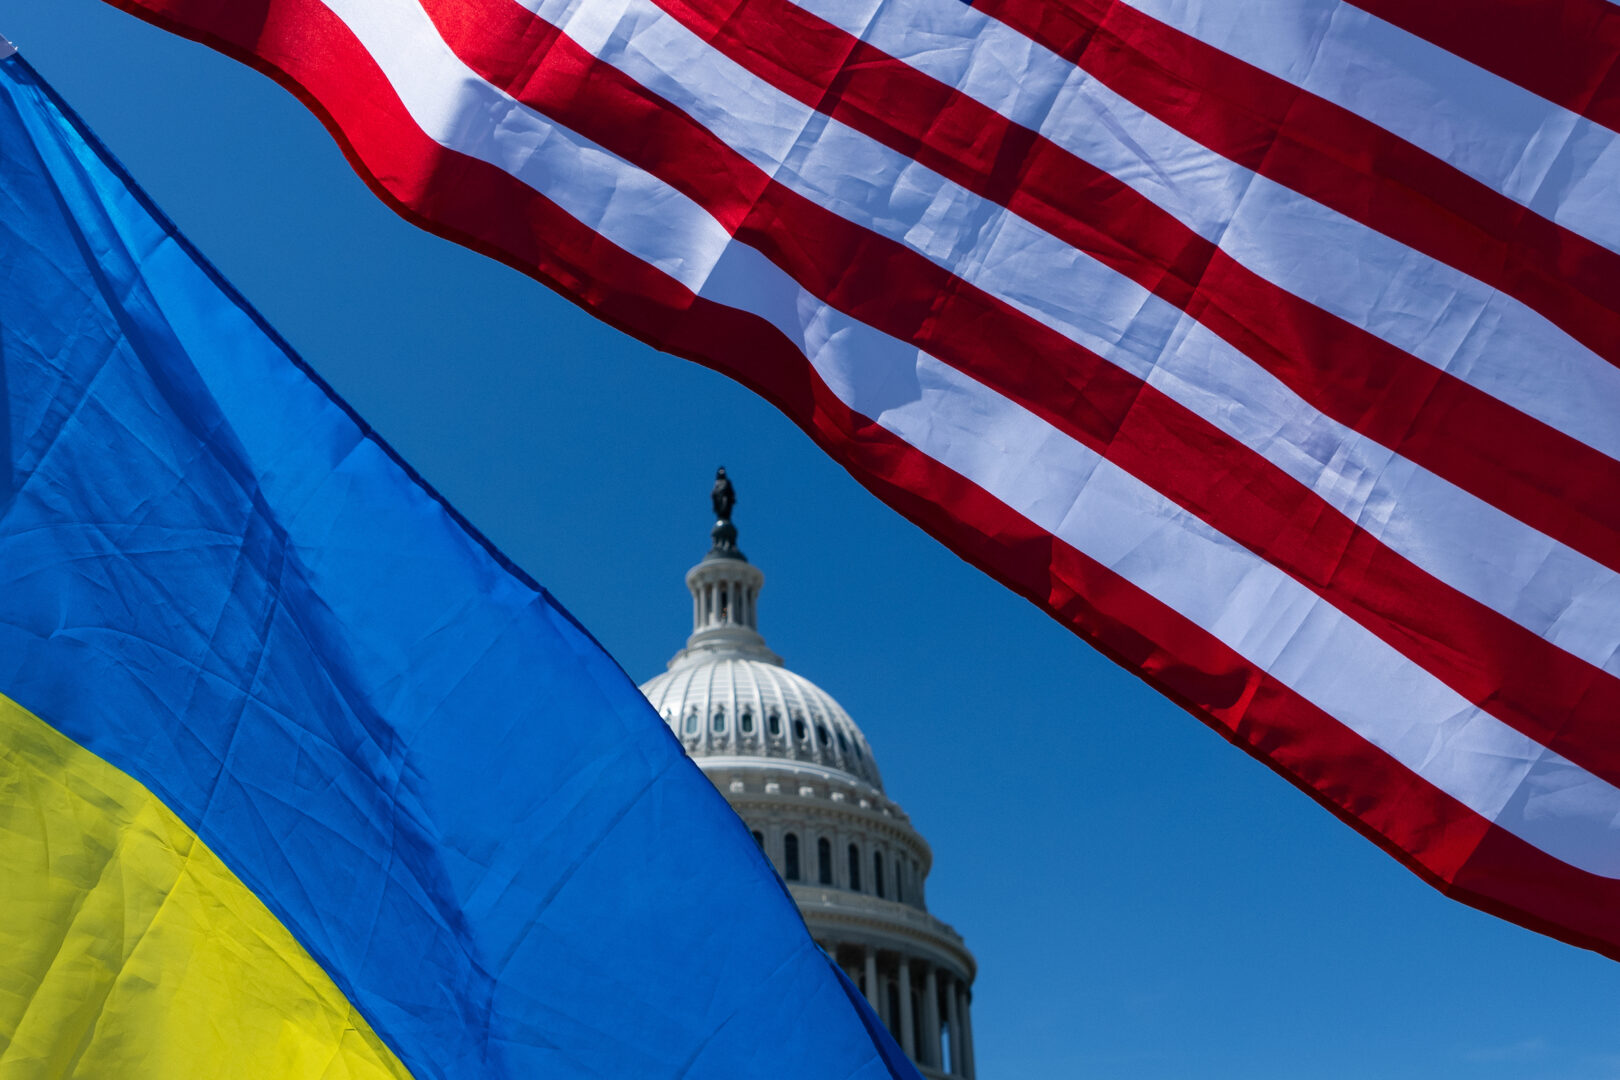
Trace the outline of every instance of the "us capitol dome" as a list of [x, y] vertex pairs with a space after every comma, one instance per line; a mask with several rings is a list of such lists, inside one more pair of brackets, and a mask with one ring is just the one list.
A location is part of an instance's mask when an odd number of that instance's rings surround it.
[[765, 576], [737, 549], [737, 531], [730, 519], [735, 493], [721, 468], [712, 495], [716, 517], [710, 551], [684, 577], [692, 596], [693, 632], [662, 673], [640, 687], [695, 761], [743, 819], [785, 882], [817, 943], [840, 964], [926, 1078], [975, 1077], [970, 1003], [976, 963], [957, 932], [927, 911], [926, 886], [932, 852], [898, 803], [887, 797], [871, 747], [855, 722], [827, 692], [786, 668], [758, 631], [758, 598]]

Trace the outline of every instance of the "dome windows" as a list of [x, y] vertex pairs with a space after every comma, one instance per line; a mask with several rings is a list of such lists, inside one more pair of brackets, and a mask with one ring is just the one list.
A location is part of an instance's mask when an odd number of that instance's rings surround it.
[[[692, 672], [680, 666], [643, 687], [691, 756], [740, 754], [762, 758], [790, 758], [848, 774], [881, 793], [882, 785], [875, 758], [855, 724], [838, 704], [813, 684], [777, 666], [746, 658], [703, 658]], [[844, 879], [840, 839], [833, 850], [839, 881]], [[732, 593], [734, 613], [741, 593]], [[870, 866], [865, 867], [868, 888], [870, 884]], [[806, 866], [807, 880], [813, 871]]]
[[818, 882], [823, 885], [834, 885], [831, 844], [827, 838], [822, 837], [817, 840], [818, 874]]
[[797, 881], [801, 879], [799, 840], [797, 834], [789, 832], [784, 836], [784, 878], [788, 881]]
[[881, 852], [873, 851], [873, 876], [875, 895], [880, 898], [885, 898], [885, 893], [883, 859]]
[[861, 870], [859, 849], [856, 844], [851, 843], [848, 847], [849, 888], [853, 891], [861, 892]]

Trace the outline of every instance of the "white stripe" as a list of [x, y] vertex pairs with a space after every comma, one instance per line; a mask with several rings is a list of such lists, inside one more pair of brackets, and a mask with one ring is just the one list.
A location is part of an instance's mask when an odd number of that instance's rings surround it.
[[1615, 200], [1613, 178], [1620, 173], [1620, 135], [1340, 0], [1270, 0], [1241, 4], [1195, 0], [1126, 0], [1132, 7], [1355, 113], [1453, 165], [1501, 194], [1614, 250], [1620, 250], [1620, 208]]
[[[769, 319], [799, 344], [840, 398], [1122, 576], [1150, 592], [1456, 799], [1555, 857], [1596, 874], [1620, 877], [1620, 845], [1615, 844], [1620, 792], [1485, 714], [1299, 584], [1037, 418], [931, 357], [826, 307], [750, 247], [727, 245], [703, 281], [703, 295]], [[468, 83], [466, 74], [408, 0], [325, 0], [368, 49], [423, 129], [451, 150], [481, 149], [488, 160], [511, 161], [528, 183], [560, 205], [581, 201], [575, 177], [524, 167], [551, 140], [573, 143], [560, 160], [589, 162], [595, 180], [611, 183], [617, 205], [604, 210], [599, 200], [583, 200], [605, 238], [650, 263], [669, 259], [668, 235], [706, 237], [699, 208], [658, 181], [552, 124], [541, 141], [518, 103]], [[494, 150], [510, 133], [523, 152]]]
[[[564, 30], [579, 45], [680, 107], [786, 186], [829, 211], [906, 246], [1157, 388], [1267, 459], [1420, 568], [1588, 662], [1620, 674], [1620, 622], [1580, 603], [1581, 595], [1620, 595], [1620, 576], [1316, 411], [1238, 350], [1165, 300], [1002, 208], [787, 96], [711, 49], [650, 0], [522, 0], [536, 14]], [[1453, 296], [1437, 305], [1459, 309], [1456, 317], [1477, 329], [1482, 314], [1464, 310]], [[1255, 222], [1276, 210], [1263, 207], [1243, 217]]]
[[547, 196], [571, 216], [604, 235], [637, 235], [639, 257], [695, 291], [731, 238], [726, 229], [685, 197], [650, 175], [631, 168], [607, 150], [535, 112], [488, 83], [460, 61], [438, 35], [428, 16], [414, 0], [322, 0], [351, 30], [381, 68], [415, 122], [432, 141], [497, 167]]
[[[1620, 423], [1615, 422], [1613, 402], [1620, 401], [1620, 369], [1592, 353], [1537, 312], [1502, 292], [1216, 154], [1133, 104], [1067, 61], [958, 0], [792, 0], [792, 2], [1046, 138], [1126, 184], [1260, 277], [1610, 456], [1620, 459]], [[1526, 376], [1525, 356], [1537, 357], [1533, 379]]]

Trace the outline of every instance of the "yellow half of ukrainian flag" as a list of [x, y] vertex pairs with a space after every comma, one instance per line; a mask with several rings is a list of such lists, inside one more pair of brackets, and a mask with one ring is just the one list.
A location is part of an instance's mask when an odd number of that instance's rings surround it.
[[0, 1048], [0, 1076], [111, 1078], [139, 1074], [181, 1080], [258, 1076], [394, 1080], [410, 1075], [292, 935], [181, 820], [140, 784], [7, 699], [0, 698], [0, 925]]

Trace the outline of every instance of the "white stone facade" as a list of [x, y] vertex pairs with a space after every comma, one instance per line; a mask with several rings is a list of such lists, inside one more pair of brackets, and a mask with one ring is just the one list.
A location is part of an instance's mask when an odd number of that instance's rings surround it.
[[974, 1078], [970, 998], [976, 963], [955, 930], [926, 911], [926, 881], [933, 853], [899, 805], [885, 795], [875, 759], [862, 732], [833, 698], [808, 680], [787, 670], [758, 633], [757, 604], [764, 575], [731, 546], [717, 548], [685, 575], [693, 600], [694, 631], [667, 670], [640, 688], [746, 823], [789, 888], [815, 938], [862, 992], [925, 1077]]

